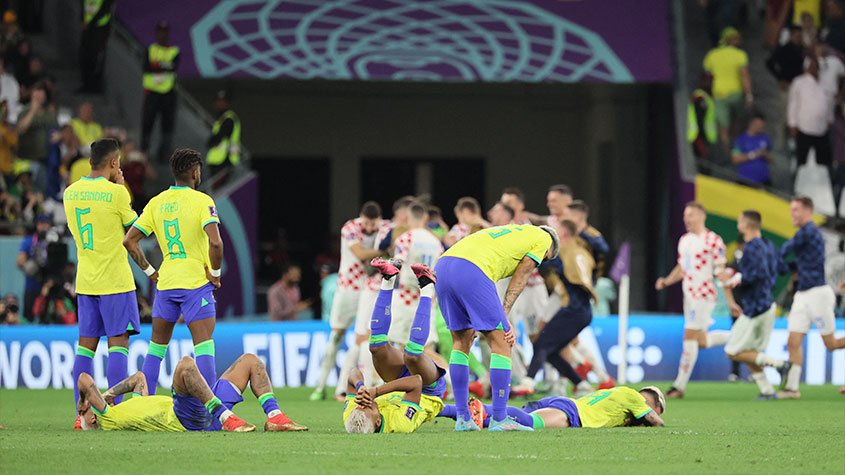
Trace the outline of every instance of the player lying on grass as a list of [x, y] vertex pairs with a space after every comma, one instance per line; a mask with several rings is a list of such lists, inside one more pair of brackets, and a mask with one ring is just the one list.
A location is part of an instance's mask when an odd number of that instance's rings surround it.
[[387, 382], [379, 387], [364, 387], [363, 376], [356, 368], [350, 374], [343, 417], [347, 433], [401, 432], [408, 433], [415, 431], [424, 423], [434, 418], [443, 408], [442, 398], [446, 392], [445, 370], [423, 353], [428, 336], [431, 322], [431, 302], [434, 291], [435, 273], [423, 264], [412, 264], [412, 269], [418, 280], [421, 294], [412, 325], [409, 340], [403, 352], [388, 343], [388, 333], [392, 318], [390, 308], [395, 281], [402, 265], [400, 261], [375, 258], [370, 264], [382, 273], [383, 279], [371, 320], [370, 350], [372, 354], [375, 370]]
[[[245, 354], [228, 368], [211, 389], [191, 357], [183, 357], [174, 370], [172, 389], [173, 397], [148, 395], [148, 388], [144, 373], [138, 372], [101, 394], [91, 376], [84, 372], [79, 378], [80, 397], [77, 410], [82, 417], [83, 430], [194, 431], [252, 432], [256, 427], [247, 423], [232, 413], [233, 406], [244, 400], [242, 394], [248, 383], [267, 414], [265, 431], [306, 431], [307, 427], [294, 423], [281, 412], [273, 394], [271, 385], [264, 366], [260, 359], [253, 354]], [[132, 391], [134, 396], [125, 402], [114, 404], [115, 397]]]
[[[664, 423], [660, 416], [665, 411], [665, 399], [663, 393], [654, 386], [646, 386], [638, 392], [628, 387], [618, 387], [594, 392], [578, 399], [552, 396], [526, 403], [521, 409], [509, 405], [507, 409], [508, 416], [514, 418], [522, 425], [532, 429], [545, 428], [583, 427], [588, 428], [615, 427], [641, 425], [663, 427]], [[485, 405], [475, 398], [471, 398], [469, 404], [473, 420], [479, 428], [488, 427], [492, 405]], [[447, 405], [438, 416], [456, 419], [457, 413], [454, 405]]]

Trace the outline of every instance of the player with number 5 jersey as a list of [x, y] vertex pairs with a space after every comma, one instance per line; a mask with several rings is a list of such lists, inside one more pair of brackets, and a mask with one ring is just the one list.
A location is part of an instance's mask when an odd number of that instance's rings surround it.
[[[112, 385], [126, 378], [129, 335], [138, 333], [139, 321], [135, 284], [125, 250], [120, 244], [126, 228], [136, 220], [136, 214], [130, 206], [130, 196], [123, 184], [123, 177], [120, 167], [119, 143], [112, 139], [104, 139], [91, 143], [91, 173], [67, 187], [63, 195], [63, 202], [69, 229], [76, 245], [78, 260], [76, 290], [78, 297], [79, 341], [73, 372], [75, 401], [79, 398], [76, 383], [82, 373], [93, 374], [93, 360], [100, 337], [108, 337], [109, 353], [107, 371], [108, 383]], [[77, 430], [82, 427], [77, 417]]]
[[[157, 291], [153, 307], [153, 330], [150, 345], [142, 368], [153, 394], [159, 377], [160, 368], [175, 325], [182, 314], [192, 336], [197, 366], [209, 386], [216, 383], [215, 348], [212, 336], [214, 330], [216, 313], [213, 291], [220, 286], [221, 267], [223, 258], [223, 246], [219, 230], [220, 221], [212, 198], [196, 189], [201, 182], [202, 157], [196, 150], [180, 149], [174, 152], [170, 160], [175, 185], [152, 198], [125, 238], [124, 243], [131, 257], [157, 284]], [[158, 272], [148, 263], [139, 245], [140, 239], [155, 233], [164, 260]]]

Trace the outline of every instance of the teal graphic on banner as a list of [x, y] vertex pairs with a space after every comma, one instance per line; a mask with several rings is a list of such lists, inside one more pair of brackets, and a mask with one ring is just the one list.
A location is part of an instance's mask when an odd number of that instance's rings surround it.
[[568, 82], [588, 81], [633, 82], [634, 76], [598, 33], [539, 6], [520, 0], [439, 0], [417, 1], [327, 0], [227, 0], [219, 3], [194, 24], [190, 33], [197, 68], [203, 77], [243, 75], [267, 79], [277, 78], [368, 79], [423, 81], [481, 81]]

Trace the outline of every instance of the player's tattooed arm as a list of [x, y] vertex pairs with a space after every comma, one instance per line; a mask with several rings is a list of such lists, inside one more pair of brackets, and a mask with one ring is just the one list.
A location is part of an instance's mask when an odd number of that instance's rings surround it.
[[536, 267], [536, 262], [529, 257], [524, 257], [516, 269], [507, 288], [503, 301], [503, 308], [507, 316], [516, 300], [522, 292], [526, 284], [528, 279], [531, 275]]
[[[140, 269], [144, 270], [151, 267], [145, 256], [144, 252], [140, 247], [139, 242], [144, 236], [142, 232], [136, 228], [132, 227], [126, 235], [124, 239], [123, 244], [130, 256]], [[153, 282], [157, 282], [158, 278], [158, 272], [155, 272], [149, 276]]]
[[403, 400], [419, 404], [421, 398], [422, 382], [421, 376], [417, 375], [412, 375], [394, 380], [377, 387], [367, 388], [362, 388], [359, 390], [355, 400], [357, 404], [367, 407], [374, 403], [376, 398], [385, 394], [398, 391], [405, 393]]
[[89, 405], [98, 411], [102, 412], [106, 410], [107, 404], [96, 385], [92, 377], [86, 373], [80, 375], [78, 382], [78, 386], [80, 395], [77, 409], [81, 415], [87, 409]]
[[107, 403], [110, 405], [114, 405], [114, 398], [123, 394], [131, 392], [146, 396], [148, 395], [148, 390], [145, 375], [139, 371], [120, 382], [116, 384], [105, 392], [103, 396]]
[[664, 422], [659, 415], [655, 411], [651, 411], [643, 417], [645, 424], [650, 426], [661, 427], [665, 426]]

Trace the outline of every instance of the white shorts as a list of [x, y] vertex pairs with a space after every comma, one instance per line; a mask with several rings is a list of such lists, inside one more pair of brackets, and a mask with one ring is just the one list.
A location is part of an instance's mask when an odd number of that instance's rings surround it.
[[[391, 306], [391, 325], [388, 334], [389, 341], [406, 345], [409, 340], [411, 329], [418, 305], [419, 299], [413, 301], [411, 305], [407, 305], [398, 298], [395, 291], [394, 296]], [[435, 322], [434, 320], [436, 313], [434, 306], [435, 302], [432, 302], [431, 314], [429, 318], [430, 322], [428, 339], [426, 344], [430, 344], [437, 341]]]
[[370, 324], [376, 301], [379, 294], [379, 290], [373, 291], [366, 289], [361, 292], [358, 302], [355, 321], [355, 333], [359, 335], [368, 335], [370, 331]]
[[685, 296], [683, 301], [685, 321], [684, 328], [688, 330], [696, 330], [705, 331], [713, 324], [712, 315], [716, 305], [716, 301], [711, 301], [695, 299], [691, 299]]
[[823, 285], [795, 293], [792, 306], [788, 316], [788, 328], [790, 332], [806, 334], [814, 323], [821, 335], [832, 334], [835, 330], [835, 317], [834, 313], [835, 301], [835, 295], [833, 289], [827, 285]]
[[338, 289], [335, 294], [330, 315], [330, 325], [332, 329], [344, 330], [352, 326], [355, 321], [360, 296], [363, 292], [359, 290]]
[[752, 318], [742, 314], [733, 325], [731, 330], [729, 339], [724, 349], [727, 355], [735, 355], [744, 351], [761, 351], [766, 350], [773, 327], [776, 311], [776, 305], [773, 303], [770, 309]]

